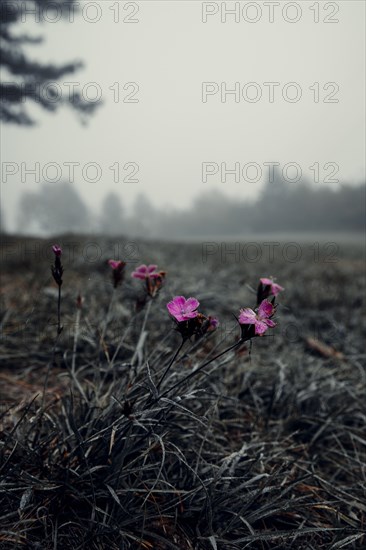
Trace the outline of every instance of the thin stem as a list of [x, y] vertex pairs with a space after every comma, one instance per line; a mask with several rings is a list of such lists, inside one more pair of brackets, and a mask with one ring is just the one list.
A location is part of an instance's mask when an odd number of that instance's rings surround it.
[[56, 337], [53, 347], [52, 352], [52, 360], [48, 363], [43, 389], [41, 408], [43, 410], [45, 402], [45, 397], [48, 385], [50, 370], [51, 370], [51, 366], [56, 366], [55, 356], [56, 352], [56, 348], [61, 332], [58, 331]]
[[145, 328], [150, 311], [152, 303], [152, 300], [150, 300], [147, 305], [147, 306], [143, 323], [141, 330], [141, 334], [145, 329]]
[[61, 322], [61, 284], [58, 284], [58, 292], [57, 315], [57, 333], [55, 342], [52, 351], [52, 360], [48, 364], [44, 383], [43, 388], [42, 401], [41, 408], [43, 409], [45, 401], [45, 397], [48, 385], [50, 371], [51, 365], [55, 365], [55, 355], [57, 343], [59, 338], [62, 331]]
[[76, 359], [77, 346], [79, 334], [80, 324], [80, 316], [81, 314], [80, 309], [77, 309], [76, 316], [75, 324], [74, 337], [73, 347], [72, 360], [72, 365], [71, 367], [73, 375], [75, 373]]
[[110, 362], [110, 366], [113, 367], [114, 362], [117, 356], [133, 325], [132, 324], [132, 320], [134, 320], [136, 316], [137, 315], [134, 315], [131, 320], [124, 333], [119, 341], [112, 358]]
[[240, 340], [214, 357], [209, 360], [182, 379], [175, 384], [160, 395], [155, 401], [155, 403], [172, 391], [181, 385], [200, 372], [204, 368], [214, 361], [237, 347], [242, 344], [246, 340], [240, 339]]
[[59, 283], [58, 288], [58, 327], [57, 331], [59, 335], [60, 334], [62, 330], [61, 325], [61, 286]]
[[48, 363], [46, 374], [44, 383], [43, 387], [42, 400], [41, 404], [41, 408], [43, 411], [45, 401], [45, 397], [47, 389], [49, 376], [51, 365], [52, 364], [54, 363], [54, 350], [53, 352], [53, 356], [52, 361]]
[[[149, 361], [150, 365], [154, 365], [160, 358], [163, 354], [164, 353], [163, 351], [159, 351], [159, 348], [163, 346], [167, 340], [171, 337], [171, 332], [168, 331], [164, 337], [159, 341], [155, 347], [151, 352], [147, 358], [148, 362]], [[154, 361], [153, 363], [153, 359], [154, 357]]]
[[73, 347], [72, 357], [71, 372], [71, 376], [80, 393], [83, 397], [86, 403], [87, 402], [87, 398], [85, 393], [80, 383], [77, 378], [75, 367], [76, 367], [76, 358], [77, 346], [80, 328], [80, 324], [81, 310], [77, 308], [76, 316]]
[[150, 311], [152, 303], [152, 300], [150, 300], [147, 305], [144, 318], [141, 329], [138, 341], [136, 347], [135, 351], [131, 360], [131, 364], [134, 365], [140, 349], [142, 347], [145, 336], [144, 334], [147, 321]]
[[112, 305], [114, 302], [116, 293], [116, 289], [114, 286], [112, 293], [111, 298], [109, 302], [108, 309], [106, 315], [105, 321], [100, 339], [102, 343], [104, 340], [104, 338], [106, 331], [110, 318], [111, 308], [112, 310]]
[[184, 344], [186, 340], [184, 339], [182, 339], [182, 341], [180, 345], [173, 356], [169, 364], [159, 381], [156, 387], [157, 391], [168, 373], [171, 367], [175, 361]]

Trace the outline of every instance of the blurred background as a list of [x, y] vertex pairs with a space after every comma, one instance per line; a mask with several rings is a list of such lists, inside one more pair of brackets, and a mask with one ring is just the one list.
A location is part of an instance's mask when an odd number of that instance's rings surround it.
[[150, 1], [128, 2], [17, 1], [1, 2], [1, 229], [5, 233], [41, 236], [71, 232], [181, 240], [282, 234], [363, 235], [365, 214], [365, 3], [357, 1], [321, 2], [231, 2]]

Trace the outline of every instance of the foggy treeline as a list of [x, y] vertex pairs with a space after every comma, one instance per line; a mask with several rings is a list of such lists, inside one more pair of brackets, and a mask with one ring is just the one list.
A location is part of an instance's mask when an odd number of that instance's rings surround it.
[[343, 185], [336, 190], [326, 186], [313, 186], [305, 182], [292, 184], [277, 180], [266, 185], [256, 201], [234, 200], [217, 191], [207, 191], [196, 199], [190, 208], [183, 210], [171, 208], [155, 208], [143, 194], [137, 196], [131, 212], [126, 212], [123, 201], [117, 193], [110, 193], [105, 196], [98, 214], [90, 211], [78, 193], [77, 188], [69, 183], [44, 184], [39, 192], [25, 192], [21, 197], [18, 214], [18, 232], [25, 234], [98, 233], [105, 235], [127, 235], [139, 237], [153, 237], [175, 239], [216, 236], [226, 236], [280, 232], [326, 232], [330, 231], [361, 232], [365, 227], [365, 185]]

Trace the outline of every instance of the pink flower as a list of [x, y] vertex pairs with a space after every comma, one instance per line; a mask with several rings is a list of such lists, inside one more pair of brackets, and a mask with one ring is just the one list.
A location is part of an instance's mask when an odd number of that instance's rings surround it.
[[113, 270], [122, 270], [125, 265], [126, 265], [125, 262], [115, 260], [111, 259], [109, 260], [108, 261], [109, 266], [110, 265]]
[[157, 266], [158, 265], [153, 264], [149, 265], [141, 264], [131, 275], [132, 277], [143, 280], [146, 279], [154, 279], [159, 277], [160, 273], [156, 272]]
[[62, 250], [60, 246], [56, 244], [52, 246], [52, 249], [55, 255], [54, 261], [54, 265], [52, 266], [51, 267], [51, 271], [54, 279], [56, 283], [60, 286], [62, 285], [63, 265], [62, 267], [61, 258]]
[[220, 323], [218, 319], [214, 317], [209, 316], [208, 318], [209, 322], [208, 330], [215, 330], [219, 327]]
[[261, 278], [260, 281], [264, 286], [268, 286], [270, 287], [269, 291], [273, 296], [277, 296], [280, 292], [284, 290], [284, 288], [278, 284], [274, 282], [272, 278]]
[[199, 303], [197, 299], [191, 297], [186, 300], [184, 296], [175, 296], [172, 301], [167, 304], [167, 308], [170, 314], [179, 322], [185, 321], [197, 317], [198, 313], [197, 310]]
[[245, 325], [255, 325], [255, 334], [260, 336], [264, 334], [268, 328], [272, 328], [277, 324], [269, 318], [274, 314], [274, 306], [267, 300], [263, 300], [259, 306], [257, 314], [251, 308], [245, 308], [240, 310], [239, 323]]
[[124, 277], [124, 269], [126, 265], [126, 262], [122, 262], [124, 261], [109, 259], [108, 263], [112, 269], [112, 273], [114, 288], [118, 288], [117, 287], [122, 281]]
[[62, 253], [62, 250], [60, 246], [55, 244], [55, 245], [52, 246], [52, 249], [56, 257], [60, 257]]

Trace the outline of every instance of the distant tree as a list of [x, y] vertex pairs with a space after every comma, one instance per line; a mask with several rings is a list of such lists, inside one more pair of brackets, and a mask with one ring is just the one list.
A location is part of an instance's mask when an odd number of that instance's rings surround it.
[[272, 172], [269, 170], [266, 183], [263, 188], [255, 204], [255, 214], [252, 225], [254, 232], [269, 231], [283, 228], [277, 225], [287, 225], [282, 215], [285, 215], [283, 205], [287, 199], [290, 191], [289, 183], [284, 181], [282, 175], [275, 165]]
[[188, 215], [184, 212], [181, 218], [186, 223], [188, 231], [195, 235], [203, 236], [216, 235], [231, 235], [242, 232], [247, 228], [247, 222], [245, 212], [245, 203], [240, 201], [234, 200], [215, 190], [216, 191], [205, 192], [198, 196], [194, 202], [192, 211]]
[[134, 204], [133, 209], [135, 216], [143, 222], [144, 220], [148, 220], [155, 214], [155, 210], [150, 200], [143, 193], [139, 193], [136, 198]]
[[100, 230], [103, 234], [110, 235], [117, 235], [124, 231], [125, 225], [123, 213], [123, 209], [120, 198], [117, 193], [111, 192], [105, 198], [102, 204], [101, 214], [100, 221]]
[[343, 185], [337, 190], [327, 185], [312, 185], [305, 180], [297, 182], [285, 182], [280, 179], [266, 185], [255, 205], [256, 216], [253, 226], [254, 231], [276, 231], [280, 232], [289, 231], [307, 232], [318, 231], [342, 230], [349, 231], [362, 229], [365, 212], [365, 188], [363, 184], [357, 186]]
[[5, 225], [4, 217], [3, 213], [3, 209], [1, 206], [0, 211], [0, 234], [2, 234], [6, 232]]
[[32, 9], [36, 9], [37, 17], [36, 21], [42, 22], [44, 18], [45, 8], [49, 14], [55, 9], [62, 18], [74, 12], [79, 2], [74, 4], [74, 0], [23, 0], [22, 2], [13, 0], [1, 0], [0, 9], [0, 69], [8, 74], [6, 82], [3, 73], [0, 85], [0, 120], [9, 123], [24, 125], [31, 125], [35, 123], [28, 113], [25, 105], [26, 99], [36, 102], [46, 110], [54, 112], [62, 105], [68, 104], [81, 115], [87, 115], [93, 112], [98, 103], [85, 101], [80, 93], [64, 93], [61, 98], [59, 92], [52, 84], [64, 76], [74, 72], [82, 66], [82, 62], [73, 62], [62, 65], [44, 64], [32, 60], [24, 53], [24, 46], [28, 44], [38, 44], [42, 42], [42, 37], [35, 37], [20, 33], [13, 33], [13, 27], [19, 27]]
[[196, 197], [190, 209], [181, 210], [169, 208], [164, 211], [159, 211], [155, 213], [155, 226], [157, 235], [165, 235], [170, 238], [193, 237], [213, 237], [221, 235], [226, 236], [238, 234], [242, 234], [250, 228], [250, 222], [248, 218], [248, 214], [251, 206], [243, 201], [233, 200], [217, 190], [211, 191], [202, 193]]
[[18, 229], [20, 233], [32, 234], [32, 233], [40, 231], [42, 223], [38, 219], [39, 215], [41, 215], [41, 206], [38, 193], [34, 192], [27, 191], [22, 194], [19, 204], [18, 219]]
[[349, 230], [356, 230], [365, 232], [366, 226], [366, 186], [362, 185], [353, 187], [342, 185], [337, 194], [338, 209], [337, 210], [338, 216], [333, 218], [335, 223], [344, 227]]
[[138, 236], [155, 236], [156, 232], [156, 221], [158, 213], [153, 206], [149, 199], [143, 194], [139, 193], [136, 198], [133, 205], [133, 213], [132, 217], [129, 221], [129, 233]]
[[73, 232], [86, 232], [90, 229], [89, 224], [90, 220], [90, 216], [87, 208], [73, 186], [69, 183], [60, 182], [56, 184], [43, 184], [39, 192], [25, 192], [20, 199], [18, 228], [21, 233], [43, 232], [50, 234]]

